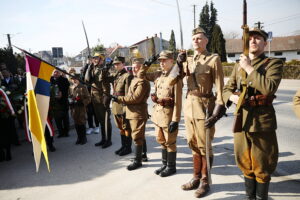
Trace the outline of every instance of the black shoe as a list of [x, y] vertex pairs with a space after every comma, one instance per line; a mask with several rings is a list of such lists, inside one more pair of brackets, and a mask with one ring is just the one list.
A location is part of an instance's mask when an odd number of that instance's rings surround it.
[[116, 149], [115, 154], [118, 155], [119, 155], [119, 153], [126, 147], [122, 146], [117, 150]]
[[80, 140], [78, 138], [75, 144], [77, 145], [80, 144]]
[[120, 153], [119, 151], [119, 156], [124, 156], [129, 154], [133, 152], [132, 151], [131, 147], [129, 148], [125, 147]]
[[160, 174], [161, 177], [166, 177], [172, 175], [176, 173], [176, 168], [172, 168], [166, 167]]
[[95, 146], [101, 146], [105, 144], [105, 140], [101, 140], [100, 142], [96, 143], [95, 142]]
[[155, 174], [158, 175], [163, 171], [165, 170], [167, 166], [165, 165], [163, 165], [163, 166], [159, 168], [154, 171]]
[[9, 153], [7, 153], [6, 156], [5, 160], [8, 161], [12, 160], [11, 154]]
[[141, 167], [142, 167], [142, 163], [135, 160], [131, 163], [131, 164], [127, 166], [127, 169], [130, 171], [137, 169]]
[[51, 152], [55, 152], [56, 150], [56, 149], [53, 145], [49, 147], [49, 151]]
[[87, 143], [87, 142], [88, 141], [84, 140], [79, 143], [82, 145], [83, 145]]
[[142, 162], [147, 162], [148, 160], [147, 154], [145, 153], [143, 153], [142, 156]]
[[110, 141], [108, 141], [103, 145], [102, 146], [103, 149], [108, 147], [112, 145], [112, 142]]

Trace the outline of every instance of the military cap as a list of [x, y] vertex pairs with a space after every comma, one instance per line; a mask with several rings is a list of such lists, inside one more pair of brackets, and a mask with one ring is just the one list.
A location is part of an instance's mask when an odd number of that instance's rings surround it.
[[132, 58], [132, 64], [135, 63], [139, 64], [143, 64], [145, 60], [143, 59], [145, 58], [139, 58], [136, 57]]
[[125, 63], [125, 57], [119, 56], [115, 56], [113, 62], [113, 64]]
[[159, 56], [158, 60], [163, 59], [174, 59], [174, 55], [172, 51], [166, 50], [162, 51], [159, 55]]
[[267, 34], [264, 30], [257, 28], [253, 28], [249, 30], [249, 35], [257, 34], [261, 35], [264, 39], [266, 41], [268, 37], [268, 32]]
[[105, 56], [102, 54], [98, 52], [95, 52], [93, 56], [93, 58], [99, 57], [100, 59], [104, 59]]
[[206, 34], [205, 30], [201, 27], [198, 27], [194, 29], [193, 28], [192, 35], [200, 34], [198, 33], [203, 33], [205, 36]]

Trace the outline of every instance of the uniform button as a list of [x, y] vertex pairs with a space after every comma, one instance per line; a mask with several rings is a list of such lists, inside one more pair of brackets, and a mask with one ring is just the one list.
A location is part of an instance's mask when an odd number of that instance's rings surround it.
[[250, 80], [249, 85], [252, 85], [252, 82]]

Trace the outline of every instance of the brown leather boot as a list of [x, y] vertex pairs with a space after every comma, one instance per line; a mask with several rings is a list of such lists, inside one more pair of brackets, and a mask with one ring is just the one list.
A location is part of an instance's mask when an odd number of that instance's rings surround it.
[[195, 192], [195, 197], [198, 198], [204, 197], [208, 192], [209, 192], [210, 188], [208, 180], [207, 162], [207, 161], [205, 156], [203, 156], [201, 157], [202, 163], [201, 174], [202, 178], [200, 180], [200, 184], [198, 188]]
[[196, 154], [194, 155], [193, 156], [193, 165], [194, 171], [193, 178], [188, 182], [182, 185], [181, 188], [184, 190], [190, 190], [197, 189], [200, 183], [201, 173], [201, 169], [202, 163], [201, 156], [200, 154]]

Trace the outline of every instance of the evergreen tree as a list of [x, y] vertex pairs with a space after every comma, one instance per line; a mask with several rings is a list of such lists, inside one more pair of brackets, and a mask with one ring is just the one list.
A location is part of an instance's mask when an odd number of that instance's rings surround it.
[[204, 5], [200, 14], [199, 26], [203, 28], [209, 37], [209, 27], [210, 21], [209, 6], [207, 2], [206, 3], [205, 5]]
[[210, 33], [212, 34], [214, 26], [216, 25], [217, 21], [217, 11], [214, 7], [214, 4], [211, 0], [210, 9], [210, 14], [209, 29]]
[[174, 54], [176, 51], [176, 44], [174, 31], [172, 29], [169, 42], [169, 50], [173, 52]]
[[218, 24], [215, 24], [213, 30], [211, 40], [211, 50], [209, 50], [213, 53], [217, 53], [220, 57], [222, 62], [226, 62], [227, 60], [226, 55], [226, 51], [225, 44], [226, 42], [223, 35], [221, 28]]
[[105, 48], [103, 44], [99, 44], [94, 47], [93, 48], [93, 55], [95, 52], [104, 53], [106, 49]]

